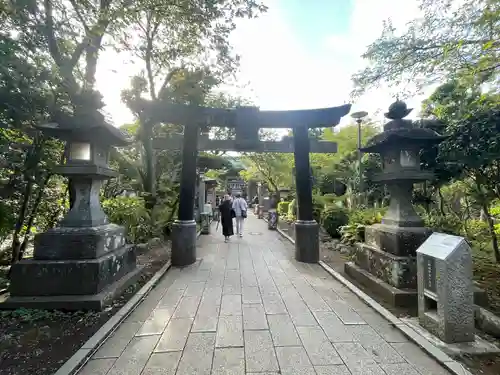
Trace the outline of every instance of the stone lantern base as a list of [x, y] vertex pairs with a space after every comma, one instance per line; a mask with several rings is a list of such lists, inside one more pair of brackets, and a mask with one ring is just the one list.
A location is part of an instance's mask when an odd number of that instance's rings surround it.
[[35, 249], [33, 259], [22, 260], [11, 267], [11, 281], [8, 298], [0, 304], [0, 308], [15, 308], [19, 307], [30, 308], [74, 310], [101, 310], [130, 285], [138, 279], [140, 268], [136, 267], [136, 256], [134, 246], [125, 244], [125, 228], [114, 224], [107, 224], [94, 227], [78, 228], [62, 227], [54, 228], [35, 236]]
[[[417, 274], [416, 251], [432, 232], [429, 228], [421, 227], [401, 227], [384, 224], [376, 224], [365, 228], [365, 243], [357, 243], [354, 248], [353, 255], [353, 261], [345, 264], [345, 272], [354, 279], [382, 297], [393, 306], [404, 307], [417, 307]], [[475, 303], [481, 305], [486, 304], [487, 300], [485, 292], [475, 287]]]

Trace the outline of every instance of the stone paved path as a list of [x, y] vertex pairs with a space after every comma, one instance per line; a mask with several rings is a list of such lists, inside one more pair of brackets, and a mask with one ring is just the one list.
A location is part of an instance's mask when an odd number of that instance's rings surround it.
[[198, 252], [199, 261], [183, 269], [171, 269], [151, 293], [100, 348], [78, 375], [242, 375], [246, 374], [321, 375], [441, 375], [450, 374], [396, 330], [384, 319], [328, 274], [318, 265], [308, 265], [293, 261], [293, 246], [281, 238], [278, 233], [268, 231], [265, 222], [251, 215], [246, 222], [246, 233], [243, 239], [232, 238], [231, 243], [225, 244], [220, 233], [200, 237]]

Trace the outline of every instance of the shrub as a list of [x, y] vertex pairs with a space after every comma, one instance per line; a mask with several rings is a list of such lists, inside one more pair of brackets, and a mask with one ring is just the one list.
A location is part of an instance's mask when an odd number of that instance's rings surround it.
[[325, 207], [325, 204], [321, 196], [313, 196], [313, 218], [316, 222], [321, 223], [322, 215], [323, 212]]
[[349, 216], [348, 225], [342, 226], [339, 230], [342, 242], [348, 244], [352, 244], [356, 242], [365, 242], [365, 227], [374, 224], [380, 223], [384, 214], [385, 214], [386, 208], [382, 208], [378, 209], [374, 208], [362, 209], [349, 212]]
[[279, 202], [278, 205], [277, 210], [279, 215], [282, 216], [287, 216], [288, 212], [288, 207], [289, 209], [290, 202], [282, 201], [284, 202]]
[[288, 206], [287, 219], [286, 219], [288, 222], [292, 222], [296, 220], [297, 208], [296, 199], [292, 199], [289, 204]]
[[127, 241], [131, 243], [137, 243], [146, 242], [154, 236], [154, 231], [151, 224], [150, 216], [144, 205], [144, 199], [137, 197], [115, 197], [117, 198], [107, 199], [102, 202], [103, 209], [107, 215], [111, 222], [124, 226], [127, 230]]
[[424, 218], [425, 226], [433, 230], [433, 231], [455, 235], [462, 235], [463, 222], [455, 215], [430, 215], [425, 215]]
[[323, 227], [331, 237], [336, 238], [340, 238], [341, 234], [339, 231], [340, 228], [348, 223], [349, 218], [345, 210], [341, 208], [332, 207], [324, 211], [321, 216], [321, 223]]
[[375, 209], [374, 207], [369, 209], [365, 209], [352, 211], [349, 214], [349, 224], [359, 225], [363, 225], [365, 226], [380, 223], [386, 211], [386, 208]]

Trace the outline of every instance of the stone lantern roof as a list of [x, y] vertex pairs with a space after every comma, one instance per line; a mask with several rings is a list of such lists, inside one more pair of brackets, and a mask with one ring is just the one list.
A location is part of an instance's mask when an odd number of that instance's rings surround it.
[[85, 116], [72, 117], [67, 115], [57, 117], [57, 122], [52, 122], [40, 125], [33, 126], [48, 135], [66, 141], [86, 141], [90, 143], [98, 143], [104, 145], [122, 147], [128, 145], [131, 141], [126, 134], [103, 119], [103, 121], [93, 122], [89, 121], [85, 121]]
[[[405, 102], [399, 100], [390, 105], [388, 112], [384, 116], [391, 120], [384, 125], [384, 131], [376, 135], [369, 140], [367, 145], [360, 150], [367, 153], [381, 153], [390, 149], [404, 149], [409, 147], [416, 148], [424, 148], [438, 144], [447, 138], [430, 129], [426, 128], [418, 127], [418, 121], [403, 119], [413, 110], [408, 108]], [[439, 122], [436, 120], [424, 120], [420, 122]]]

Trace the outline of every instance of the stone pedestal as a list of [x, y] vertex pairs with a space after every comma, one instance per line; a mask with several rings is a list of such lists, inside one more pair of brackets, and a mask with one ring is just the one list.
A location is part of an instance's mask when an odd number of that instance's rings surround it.
[[279, 217], [279, 216], [276, 210], [273, 210], [268, 212], [268, 229], [271, 230], [276, 230], [278, 225]]
[[201, 234], [206, 235], [210, 234], [210, 228], [211, 218], [211, 214], [206, 212], [203, 212], [201, 215]]
[[[355, 245], [353, 255], [354, 264], [346, 262], [345, 269], [346, 273], [365, 284], [375, 291], [382, 295], [392, 304], [399, 306], [412, 306], [415, 302], [417, 268], [416, 263], [416, 250], [433, 231], [423, 227], [401, 227], [384, 224], [376, 224], [365, 228], [365, 243], [359, 243]], [[373, 277], [365, 275], [360, 270], [364, 271]]]
[[176, 220], [172, 226], [172, 253], [171, 258], [172, 266], [183, 267], [191, 264], [196, 261], [196, 247], [197, 231], [196, 222], [193, 220], [184, 221], [180, 220]]
[[262, 205], [258, 205], [258, 217], [259, 219], [263, 219], [264, 215], [264, 206]]
[[136, 279], [140, 270], [136, 266], [136, 255], [133, 245], [125, 245], [125, 229], [115, 224], [107, 224], [94, 227], [75, 228], [67, 227], [58, 227], [35, 236], [35, 247], [33, 259], [23, 260], [13, 265], [11, 271], [10, 297], [2, 304], [2, 308], [15, 308], [19, 307], [73, 310], [100, 310], [109, 303]]
[[[384, 224], [376, 224], [365, 228], [365, 243], [356, 243], [353, 250], [353, 261], [345, 264], [345, 273], [381, 296], [393, 306], [406, 307], [415, 307], [417, 303], [417, 268], [416, 251], [419, 247], [432, 233], [430, 229], [423, 227], [400, 227]], [[484, 305], [488, 302], [485, 292], [477, 287], [474, 287], [475, 303], [479, 305]]]
[[308, 263], [317, 263], [319, 260], [319, 225], [314, 220], [308, 221], [297, 220], [294, 225], [295, 235], [295, 259], [298, 261]]

